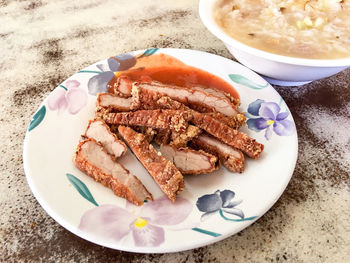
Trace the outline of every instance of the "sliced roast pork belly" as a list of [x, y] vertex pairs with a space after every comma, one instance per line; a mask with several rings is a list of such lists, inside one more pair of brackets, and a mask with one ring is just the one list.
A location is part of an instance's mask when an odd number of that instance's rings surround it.
[[[180, 110], [192, 110], [182, 103], [170, 98], [170, 97], [162, 95], [161, 93], [150, 90], [144, 89], [137, 86], [133, 86], [132, 91], [132, 96], [131, 109], [149, 109], [147, 110], [155, 109], [164, 108]], [[211, 112], [209, 113], [205, 113], [210, 115], [229, 126], [235, 129], [239, 129], [244, 123], [245, 119], [244, 115], [240, 114], [235, 117], [230, 117], [218, 112]]]
[[130, 202], [136, 205], [142, 205], [145, 200], [153, 200], [152, 196], [138, 178], [133, 175], [120, 164], [115, 161], [112, 156], [108, 154], [102, 145], [98, 143], [93, 139], [88, 139], [79, 143], [74, 156], [73, 161], [78, 168], [96, 181], [113, 190], [114, 193], [118, 196], [126, 199]]
[[237, 109], [235, 105], [226, 97], [220, 97], [210, 93], [206, 92], [202, 89], [189, 88], [167, 85], [158, 82], [152, 81], [154, 82], [134, 82], [132, 87], [139, 87], [151, 91], [160, 93], [181, 102], [190, 107], [198, 106], [195, 109], [205, 109], [205, 112], [215, 111], [231, 117], [237, 117], [238, 114], [242, 115]]
[[99, 93], [97, 97], [97, 101], [96, 104], [97, 108], [110, 109], [116, 111], [130, 111], [131, 103], [131, 98], [124, 98], [112, 93]]
[[120, 140], [118, 138], [114, 133], [112, 133], [110, 129], [103, 120], [90, 120], [87, 128], [85, 133], [85, 137], [91, 138], [101, 143], [108, 153], [115, 156], [115, 158], [117, 158], [123, 155], [126, 151], [126, 145]]
[[223, 98], [228, 98], [237, 108], [240, 104], [240, 100], [234, 97], [228, 93], [224, 92], [220, 90], [220, 91], [216, 89], [208, 87], [196, 86], [192, 87], [192, 88], [197, 90], [201, 90], [207, 93], [209, 93], [216, 96]]
[[213, 171], [218, 168], [217, 163], [218, 160], [216, 156], [205, 152], [201, 150], [197, 151], [187, 147], [179, 148], [169, 145], [160, 145], [160, 151], [164, 157], [173, 163], [179, 169], [182, 174], [188, 174], [197, 175], [203, 173], [208, 173]]
[[158, 153], [151, 144], [148, 143], [144, 135], [136, 132], [129, 127], [119, 126], [118, 129], [119, 133], [123, 138], [133, 152], [149, 173], [154, 179], [161, 189], [167, 196], [170, 200], [174, 202], [178, 193], [185, 187], [183, 177], [180, 171], [173, 164]]
[[113, 93], [116, 94], [121, 97], [131, 97], [131, 90], [133, 81], [127, 76], [120, 75], [114, 83], [112, 89]]
[[244, 170], [245, 165], [245, 161], [244, 156], [241, 151], [236, 149], [233, 147], [228, 145], [209, 135], [205, 134], [201, 134], [190, 142], [190, 146], [196, 149], [201, 149], [205, 151], [213, 154], [219, 157], [220, 161], [223, 163], [226, 168], [233, 172], [237, 172], [242, 173]]
[[234, 129], [206, 114], [196, 112], [192, 112], [193, 116], [192, 122], [198, 127], [204, 130], [218, 139], [229, 145], [241, 150], [250, 157], [254, 159], [258, 158], [262, 152], [265, 146], [255, 141], [257, 140], [251, 138], [247, 135]]
[[157, 129], [169, 129], [177, 131], [185, 131], [188, 126], [188, 121], [192, 118], [191, 114], [187, 111], [169, 110], [141, 110], [133, 112], [111, 113], [104, 114], [102, 117], [106, 123], [111, 124], [117, 124], [131, 126], [142, 126], [149, 127]]
[[[264, 146], [255, 140], [251, 138], [247, 135], [234, 129], [223, 123], [217, 120], [208, 114], [204, 113], [200, 113], [194, 110], [190, 110], [193, 117], [191, 121], [194, 125], [212, 135], [218, 139], [225, 143], [241, 150], [250, 157], [255, 159], [259, 157], [264, 148]], [[158, 100], [157, 102], [162, 108], [179, 109], [184, 109], [185, 106], [181, 103], [172, 99], [165, 97]]]

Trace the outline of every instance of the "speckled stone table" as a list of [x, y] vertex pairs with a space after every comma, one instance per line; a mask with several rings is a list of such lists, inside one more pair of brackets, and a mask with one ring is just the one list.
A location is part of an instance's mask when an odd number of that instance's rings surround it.
[[223, 262], [349, 262], [350, 252], [350, 75], [349, 69], [330, 78], [314, 82], [305, 86], [288, 88], [276, 87], [289, 106], [296, 122], [299, 139], [299, 157], [293, 177], [284, 194], [268, 213], [244, 231], [213, 245], [185, 252], [161, 255], [145, 255], [116, 251], [92, 244], [70, 233], [50, 218], [40, 206], [28, 187], [23, 169], [22, 148], [25, 132], [31, 117], [42, 100], [61, 82], [81, 68], [114, 54], [152, 47], [169, 47], [195, 49], [210, 52], [232, 59], [224, 45], [207, 31], [200, 21], [197, 10], [198, 1], [182, 0], [155, 0], [151, 1], [137, 0], [46, 1], [0, 0], [0, 101], [0, 262]]

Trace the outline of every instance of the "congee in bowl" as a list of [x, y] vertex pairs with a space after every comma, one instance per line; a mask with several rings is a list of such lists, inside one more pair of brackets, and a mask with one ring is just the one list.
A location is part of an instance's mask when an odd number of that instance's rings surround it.
[[346, 58], [350, 57], [350, 0], [218, 0], [213, 7], [213, 16], [216, 22], [226, 34], [239, 41], [245, 44], [258, 49], [279, 55], [311, 59], [333, 59]]

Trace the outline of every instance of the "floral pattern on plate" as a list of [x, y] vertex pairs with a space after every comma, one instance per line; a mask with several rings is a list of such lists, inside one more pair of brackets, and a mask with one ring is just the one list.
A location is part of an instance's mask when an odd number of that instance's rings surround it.
[[[192, 222], [183, 224], [192, 211], [193, 207], [190, 201], [179, 196], [174, 204], [166, 196], [162, 196], [152, 201], [145, 202], [143, 206], [139, 207], [134, 205], [127, 201], [124, 208], [108, 204], [98, 205], [89, 190], [83, 182], [71, 174], [66, 174], [68, 179], [82, 196], [96, 206], [83, 214], [78, 228], [82, 231], [97, 236], [101, 239], [112, 241], [119, 242], [128, 236], [132, 237], [135, 246], [140, 247], [152, 247], [161, 245], [165, 240], [165, 230], [181, 231], [186, 230], [192, 230], [197, 232], [215, 237], [221, 236], [221, 234], [206, 230], [198, 227], [201, 222]], [[204, 213], [199, 220], [203, 221], [214, 214], [218, 213], [227, 221], [241, 222], [256, 219], [257, 216], [245, 218], [242, 210], [234, 207], [240, 204], [243, 200], [233, 200], [235, 193], [229, 190], [225, 190], [221, 191], [217, 190], [214, 194], [205, 195], [199, 198], [196, 204], [198, 209]], [[226, 218], [222, 212], [238, 216], [239, 219]], [[172, 228], [167, 227], [172, 226]]]
[[101, 71], [93, 71], [83, 70], [78, 73], [98, 73], [89, 79], [88, 84], [88, 90], [90, 95], [96, 95], [99, 93], [107, 92], [107, 87], [109, 82], [118, 72], [128, 70], [136, 64], [137, 59], [142, 57], [149, 56], [155, 53], [159, 49], [148, 49], [139, 56], [135, 56], [131, 54], [127, 53], [108, 58], [107, 63], [101, 64], [97, 64], [96, 67]]
[[273, 132], [279, 136], [292, 136], [295, 132], [295, 125], [291, 120], [287, 120], [287, 117], [290, 115], [288, 111], [282, 112], [280, 107], [277, 103], [273, 102], [266, 102], [258, 98], [257, 100], [249, 104], [246, 116], [248, 118], [247, 122], [248, 128], [254, 131], [259, 132], [265, 130], [265, 135], [266, 140], [270, 140], [273, 134]]
[[59, 114], [67, 109], [69, 113], [74, 115], [78, 113], [82, 108], [86, 106], [87, 102], [87, 94], [85, 90], [79, 87], [80, 86], [80, 82], [76, 80], [68, 80], [65, 84], [65, 86], [61, 84], [52, 92], [50, 94], [47, 101], [48, 107], [51, 111], [57, 111]]

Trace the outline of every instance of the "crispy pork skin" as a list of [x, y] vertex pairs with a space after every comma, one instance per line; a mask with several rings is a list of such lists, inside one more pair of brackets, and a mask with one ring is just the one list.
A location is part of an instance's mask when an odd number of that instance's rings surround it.
[[117, 124], [131, 126], [142, 126], [149, 127], [157, 129], [169, 129], [177, 131], [185, 131], [188, 126], [188, 121], [192, 118], [191, 114], [187, 111], [167, 110], [141, 110], [133, 112], [111, 113], [104, 114], [102, 117], [106, 123], [111, 124]]
[[126, 145], [120, 140], [118, 138], [114, 133], [112, 133], [110, 129], [103, 120], [90, 120], [87, 128], [85, 133], [85, 137], [91, 138], [101, 143], [108, 153], [115, 156], [115, 158], [117, 158], [123, 155], [126, 151]]
[[203, 89], [189, 88], [163, 84], [158, 82], [152, 81], [154, 82], [134, 82], [132, 87], [139, 87], [151, 91], [160, 93], [181, 102], [190, 107], [197, 106], [196, 109], [205, 109], [206, 112], [216, 111], [228, 116], [232, 116], [236, 117], [239, 112], [234, 104], [228, 98], [216, 95], [212, 93], [207, 92]]
[[216, 156], [205, 152], [201, 150], [194, 150], [190, 148], [186, 147], [181, 148], [177, 148], [171, 145], [160, 145], [160, 151], [164, 157], [173, 163], [180, 170], [182, 174], [186, 174], [197, 175], [203, 173], [208, 173], [213, 171], [218, 168], [217, 163], [218, 160]]
[[238, 150], [233, 147], [228, 145], [209, 135], [205, 134], [202, 134], [195, 138], [190, 142], [190, 146], [196, 149], [201, 149], [205, 151], [213, 154], [219, 157], [220, 160], [226, 168], [233, 172], [237, 172], [242, 173], [244, 170], [245, 165], [245, 161], [243, 153], [239, 150]]
[[152, 145], [147, 142], [144, 135], [136, 132], [132, 129], [128, 127], [123, 126], [119, 126], [118, 130], [120, 134], [133, 152], [149, 173], [154, 179], [161, 189], [167, 196], [170, 200], [174, 202], [178, 193], [184, 188], [184, 182], [183, 177], [180, 171], [176, 168], [174, 164], [169, 161], [156, 151]]
[[181, 147], [185, 147], [187, 144], [187, 142], [198, 136], [202, 131], [201, 129], [193, 125], [189, 125], [186, 130], [187, 131], [181, 132], [172, 131], [170, 135], [170, 144], [178, 148]]
[[98, 143], [93, 139], [88, 139], [79, 143], [74, 156], [73, 161], [78, 168], [96, 181], [113, 190], [114, 193], [118, 196], [126, 199], [130, 202], [136, 205], [142, 205], [145, 200], [153, 200], [152, 195], [147, 190], [138, 178], [133, 175], [120, 164], [115, 161], [112, 156], [108, 154], [102, 145]]

